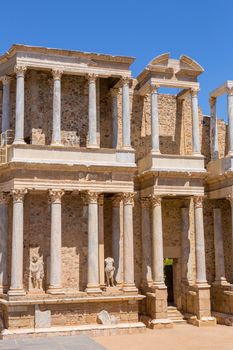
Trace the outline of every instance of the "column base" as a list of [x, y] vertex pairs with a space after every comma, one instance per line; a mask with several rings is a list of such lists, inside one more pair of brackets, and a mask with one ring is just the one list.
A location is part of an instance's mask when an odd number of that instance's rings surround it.
[[89, 148], [94, 149], [98, 149], [101, 147], [99, 145], [95, 144], [86, 144], [88, 145], [85, 147]]
[[25, 144], [27, 143], [23, 140], [25, 139], [15, 139], [13, 143], [13, 145], [21, 144], [19, 145], [24, 144]]
[[122, 148], [121, 146], [120, 150], [127, 151], [134, 151], [134, 149], [130, 146], [126, 146], [122, 145]]
[[219, 280], [215, 280], [213, 283], [214, 286], [230, 286], [230, 285], [229, 281], [228, 283], [226, 279], [221, 279]]
[[8, 296], [22, 296], [26, 295], [26, 291], [24, 289], [18, 288], [11, 288], [8, 292]]
[[192, 154], [192, 156], [202, 156], [201, 152], [199, 151], [193, 151]]
[[56, 146], [63, 147], [65, 146], [60, 142], [53, 142], [49, 145], [53, 147], [55, 146], [56, 148]]
[[65, 294], [64, 290], [60, 287], [52, 287], [52, 286], [48, 288], [47, 293], [54, 295], [61, 294]]
[[123, 287], [122, 288], [123, 292], [132, 293], [138, 293], [138, 289], [136, 288], [135, 284], [123, 284]]
[[87, 292], [85, 293], [92, 294], [101, 294], [102, 292], [102, 290], [101, 290], [99, 285], [87, 285], [87, 287], [85, 291]]

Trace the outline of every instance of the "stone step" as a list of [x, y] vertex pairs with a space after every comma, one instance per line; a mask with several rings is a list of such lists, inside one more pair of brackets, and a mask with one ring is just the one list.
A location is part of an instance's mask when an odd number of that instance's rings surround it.
[[173, 323], [182, 324], [182, 323], [186, 323], [185, 319], [184, 321], [184, 316], [182, 314], [176, 307], [172, 306], [168, 306], [168, 318], [172, 320]]

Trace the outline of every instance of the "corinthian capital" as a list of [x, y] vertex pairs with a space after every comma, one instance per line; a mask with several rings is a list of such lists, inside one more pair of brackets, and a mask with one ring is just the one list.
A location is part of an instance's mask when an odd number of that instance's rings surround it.
[[215, 106], [216, 102], [216, 97], [210, 97], [209, 100], [210, 107], [211, 107]]
[[233, 94], [233, 87], [229, 88], [228, 86], [226, 89], [227, 94], [232, 96]]
[[0, 77], [0, 81], [1, 81], [3, 85], [8, 85], [12, 79], [10, 76], [5, 75], [5, 76]]
[[10, 199], [10, 197], [9, 193], [3, 192], [1, 192], [0, 195], [0, 204], [8, 204]]
[[151, 83], [150, 86], [150, 90], [151, 94], [158, 94], [158, 90], [160, 86], [157, 84], [155, 84]]
[[112, 88], [111, 87], [110, 92], [113, 97], [116, 96], [117, 97], [119, 93], [119, 88]]
[[53, 203], [61, 203], [62, 196], [64, 195], [65, 191], [63, 190], [55, 190], [51, 189], [49, 190], [50, 202]]
[[23, 65], [16, 65], [14, 68], [14, 70], [17, 76], [22, 76], [23, 78], [27, 69], [27, 67]]
[[142, 209], [143, 208], [149, 208], [151, 204], [151, 200], [150, 197], [141, 197], [140, 200]]
[[233, 206], [233, 195], [229, 194], [231, 195], [229, 195], [225, 198], [230, 202], [231, 206]]
[[151, 195], [150, 197], [152, 205], [152, 207], [154, 207], [161, 206], [162, 198], [160, 195]]
[[122, 196], [123, 201], [124, 205], [129, 205], [127, 204], [133, 205], [134, 203], [134, 201], [135, 193], [123, 193]]
[[13, 202], [23, 202], [23, 200], [26, 193], [27, 195], [28, 190], [27, 192], [27, 189], [15, 189], [11, 191], [12, 199], [13, 197]]
[[191, 88], [191, 96], [193, 97], [197, 97], [198, 93], [200, 90], [199, 88]]
[[129, 85], [131, 81], [131, 78], [129, 77], [124, 77], [124, 75], [121, 79], [122, 86], [125, 85]]
[[85, 204], [96, 204], [98, 203], [98, 199], [100, 194], [101, 193], [97, 192], [88, 191], [83, 194], [83, 197]]
[[63, 73], [63, 70], [59, 69], [53, 69], [52, 71], [53, 79], [56, 80], [60, 80]]
[[204, 196], [194, 196], [194, 207], [197, 208], [202, 208], [203, 206], [203, 204]]
[[122, 200], [122, 198], [123, 198], [121, 193], [117, 193], [119, 194], [115, 194], [112, 198], [112, 206], [115, 207], [119, 207]]
[[95, 83], [98, 76], [97, 74], [91, 73], [87, 75], [87, 77], [89, 84], [91, 83]]

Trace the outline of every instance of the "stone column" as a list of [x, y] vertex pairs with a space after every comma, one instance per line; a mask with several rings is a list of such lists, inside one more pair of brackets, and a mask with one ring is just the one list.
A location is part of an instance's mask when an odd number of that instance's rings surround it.
[[6, 193], [1, 193], [0, 198], [0, 293], [2, 293], [6, 292], [8, 285], [8, 272], [7, 268], [8, 264], [8, 221], [9, 199], [9, 195]]
[[152, 263], [151, 236], [150, 211], [150, 198], [146, 197], [142, 197], [144, 198], [141, 198], [141, 215], [142, 221], [141, 221], [142, 243], [142, 282], [143, 286], [147, 287], [151, 286], [153, 281], [152, 276], [151, 261]]
[[233, 88], [228, 88], [227, 91], [227, 99], [228, 117], [228, 138], [229, 142], [228, 149], [229, 154], [233, 154]]
[[124, 279], [123, 290], [126, 292], [137, 292], [137, 288], [135, 287], [134, 276], [134, 255], [133, 232], [133, 209], [134, 197], [134, 193], [123, 193], [123, 204], [124, 208], [123, 217], [124, 242]]
[[227, 198], [229, 200], [231, 207], [231, 267], [232, 265], [231, 271], [231, 275], [233, 278], [233, 195], [228, 195]]
[[112, 90], [111, 88], [112, 106], [112, 148], [117, 148], [118, 144], [118, 97], [119, 89], [115, 88], [113, 88]]
[[150, 86], [151, 90], [151, 127], [152, 151], [159, 153], [160, 153], [159, 134], [159, 123], [158, 104], [158, 88], [160, 87], [153, 84]]
[[200, 154], [200, 145], [199, 126], [198, 105], [198, 97], [197, 97], [199, 89], [191, 89], [192, 110], [192, 145], [193, 143], [192, 150], [193, 154]]
[[220, 284], [226, 284], [225, 272], [224, 251], [223, 241], [222, 222], [221, 209], [219, 208], [215, 208], [214, 210], [213, 208], [214, 224], [214, 234], [215, 254], [215, 283]]
[[210, 129], [210, 133], [211, 151], [211, 159], [214, 160], [218, 159], [218, 131], [217, 124], [216, 105], [216, 99], [215, 97], [211, 97], [209, 101], [210, 105], [210, 113], [211, 117], [210, 124], [211, 122]]
[[127, 77], [123, 77], [122, 80], [122, 142], [123, 148], [130, 149], [131, 149], [131, 135], [130, 116], [130, 106], [129, 87], [130, 79]]
[[53, 86], [53, 121], [52, 140], [51, 145], [61, 145], [61, 78], [63, 71], [58, 69], [53, 69], [52, 72], [54, 85]]
[[118, 194], [117, 194], [113, 196], [112, 201], [112, 256], [114, 260], [115, 266], [115, 279], [117, 286], [122, 286], [123, 282], [123, 242], [121, 233], [120, 216], [121, 207], [120, 207], [122, 199], [122, 195]]
[[86, 198], [88, 205], [88, 282], [86, 290], [87, 293], [101, 293], [99, 281], [99, 265], [98, 242], [98, 199], [99, 193], [89, 191], [86, 194]]
[[9, 295], [24, 295], [25, 293], [23, 286], [23, 242], [24, 220], [24, 208], [23, 201], [24, 197], [27, 192], [27, 190], [16, 189], [18, 190], [12, 190], [13, 203], [12, 234], [12, 242], [11, 265], [11, 282], [10, 289], [8, 292]]
[[98, 148], [97, 135], [97, 111], [96, 90], [96, 81], [97, 75], [93, 74], [89, 74], [88, 76], [89, 88], [89, 97], [88, 118], [88, 147], [91, 148]]
[[14, 144], [23, 144], [25, 143], [24, 138], [24, 76], [26, 71], [26, 67], [24, 66], [15, 66], [16, 80], [17, 78], [16, 85], [16, 105], [15, 126], [15, 133]]
[[182, 281], [189, 284], [193, 281], [192, 272], [192, 266], [191, 245], [191, 235], [190, 228], [189, 211], [189, 207], [184, 207], [182, 208], [181, 209], [181, 216], [182, 230], [181, 228], [182, 236], [182, 242], [181, 246], [182, 250], [181, 260], [182, 264]]
[[195, 242], [196, 246], [196, 283], [199, 284], [205, 284], [207, 283], [206, 278], [206, 272], [205, 251], [205, 242], [204, 233], [203, 212], [203, 196], [195, 196], [194, 199], [195, 222], [195, 228], [196, 238]]
[[104, 196], [102, 193], [98, 198], [98, 231], [99, 235], [98, 235], [99, 255], [99, 278], [100, 286], [103, 288], [105, 285], [105, 280], [104, 261]]
[[51, 229], [50, 252], [50, 279], [48, 293], [55, 294], [59, 294], [63, 293], [62, 288], [62, 264], [61, 259], [62, 237], [62, 208], [61, 199], [64, 194], [64, 190], [55, 190], [51, 189], [49, 192], [51, 204]]
[[[10, 129], [10, 85], [11, 77], [7, 76], [5, 76], [1, 78], [1, 80], [3, 85], [3, 89], [2, 108], [2, 133], [3, 133]], [[4, 134], [3, 138], [4, 144], [5, 142], [5, 136]]]
[[164, 269], [163, 246], [163, 241], [162, 218], [162, 208], [161, 204], [162, 200], [160, 196], [156, 195], [151, 195], [152, 209], [152, 257], [153, 261], [152, 265], [153, 277], [153, 286], [155, 287], [160, 286], [164, 286]]

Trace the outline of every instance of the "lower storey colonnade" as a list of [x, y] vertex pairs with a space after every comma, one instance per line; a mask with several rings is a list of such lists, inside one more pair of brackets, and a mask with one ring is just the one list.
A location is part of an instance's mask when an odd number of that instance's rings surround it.
[[[24, 243], [24, 197], [28, 193], [27, 189], [15, 189], [8, 193], [2, 193], [0, 207], [1, 220], [0, 231], [1, 235], [2, 267], [0, 277], [1, 288], [4, 293], [8, 291], [8, 296], [25, 295], [26, 293], [23, 283], [23, 265]], [[134, 281], [134, 259], [133, 236], [133, 213], [134, 193], [117, 193], [112, 196], [112, 253], [115, 264], [115, 278], [117, 285], [125, 292], [137, 292]], [[95, 294], [103, 292], [101, 287], [105, 287], [104, 264], [104, 231], [103, 202], [104, 196], [101, 192], [83, 191], [81, 197], [83, 201], [83, 205], [87, 207], [88, 240], [87, 255], [87, 281], [86, 292]], [[62, 242], [62, 198], [66, 191], [59, 189], [52, 189], [47, 192], [49, 192], [49, 202], [51, 206], [50, 260], [49, 286], [46, 293], [57, 294], [62, 294], [65, 292], [62, 283], [62, 264], [61, 260]], [[8, 286], [7, 275], [8, 219], [9, 203], [12, 196], [12, 232], [11, 255], [11, 263], [10, 286]], [[123, 223], [123, 240], [120, 233], [121, 220]]]

